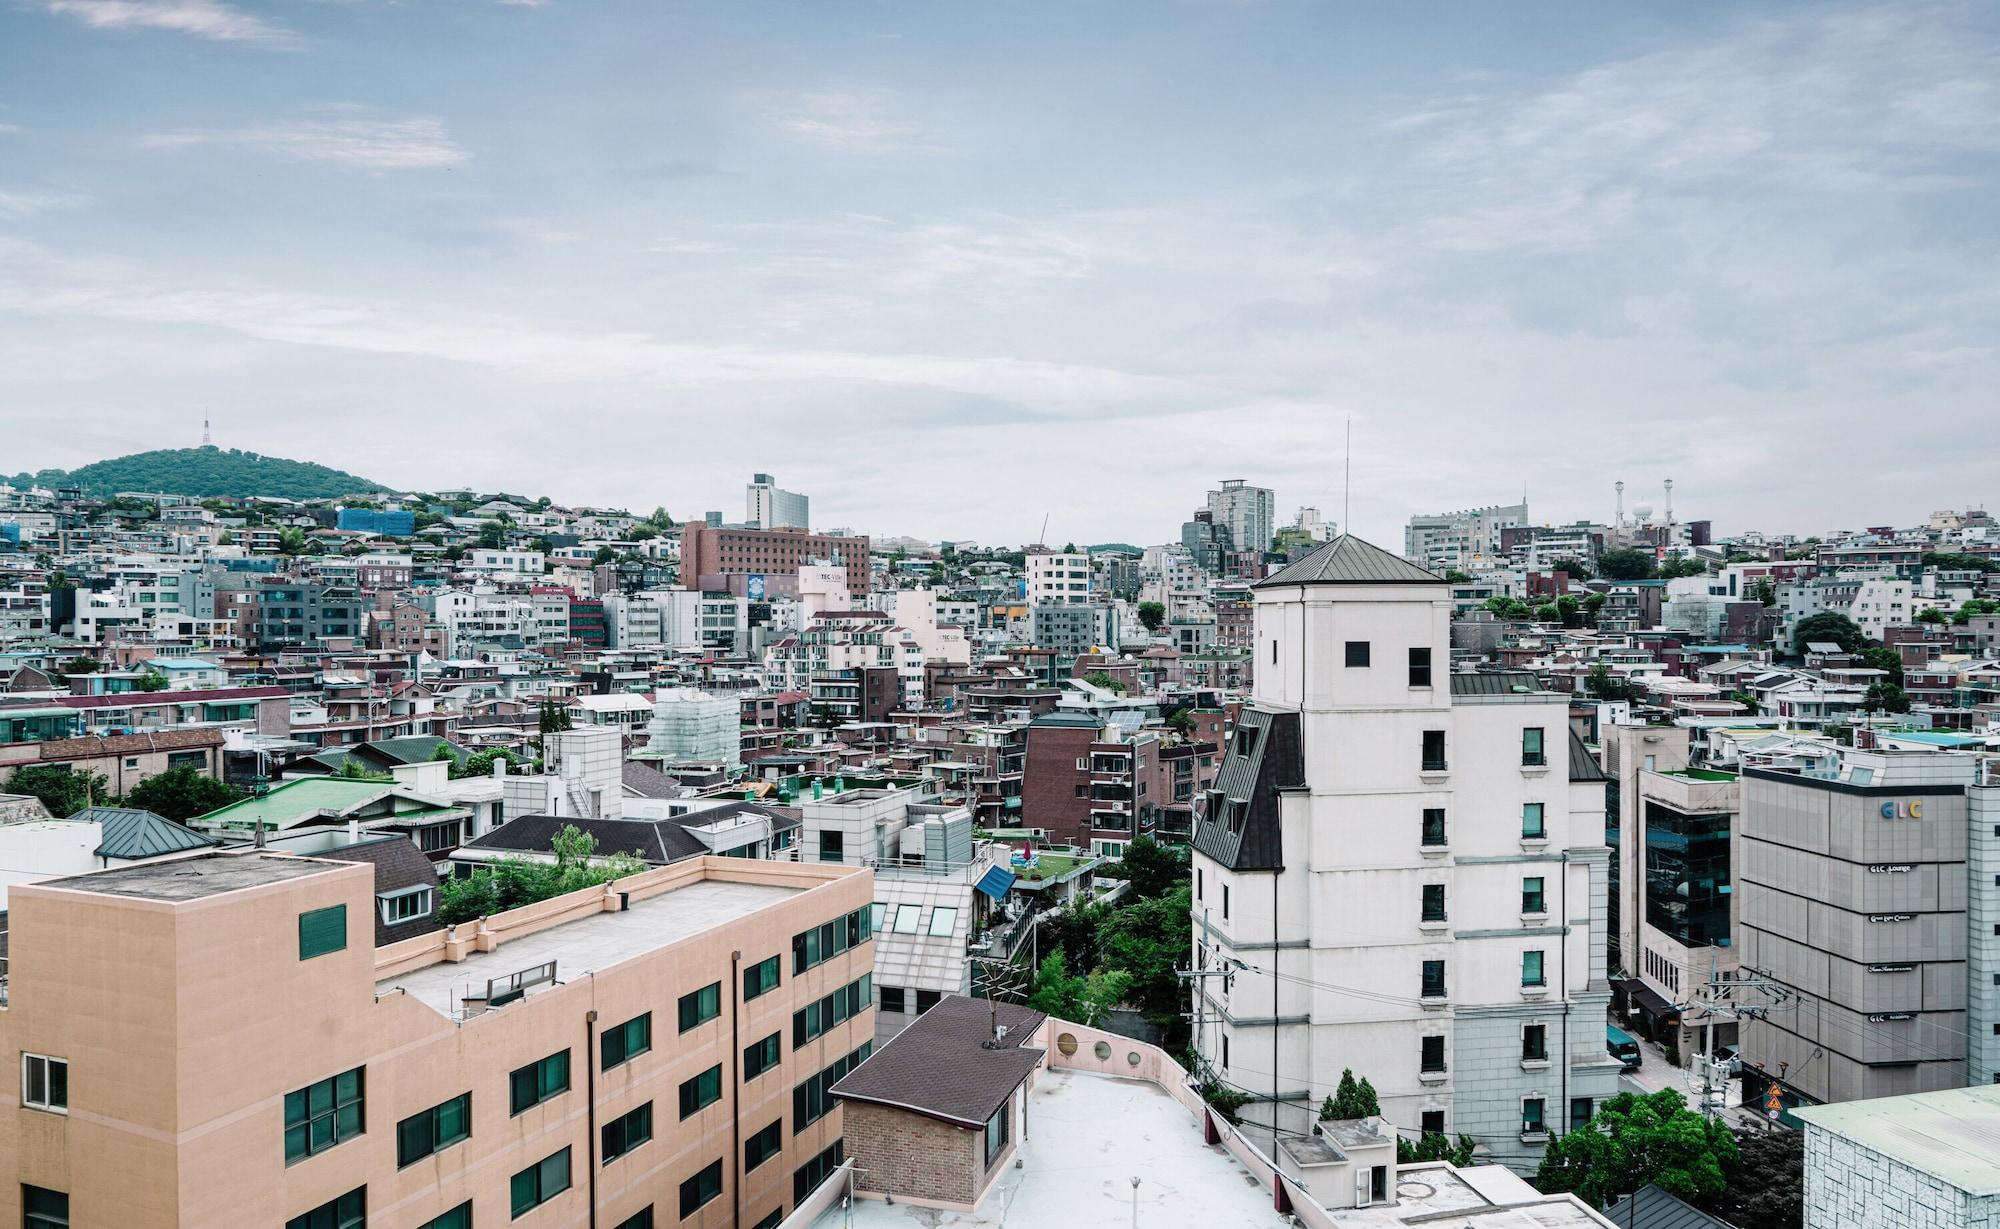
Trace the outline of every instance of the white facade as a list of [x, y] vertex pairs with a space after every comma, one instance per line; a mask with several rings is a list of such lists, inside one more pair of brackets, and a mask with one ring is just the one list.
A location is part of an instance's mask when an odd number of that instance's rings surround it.
[[1525, 526], [1529, 522], [1526, 502], [1514, 505], [1492, 506], [1439, 514], [1412, 516], [1406, 529], [1405, 558], [1435, 571], [1455, 569], [1479, 573], [1501, 562], [1501, 530]]
[[751, 525], [767, 529], [780, 528], [810, 528], [809, 497], [778, 488], [772, 475], [757, 473], [746, 487], [746, 521]]
[[1091, 590], [1091, 568], [1088, 556], [1080, 553], [1031, 553], [1026, 556], [1027, 605], [1089, 602]]
[[[1566, 1129], [1574, 1102], [1615, 1094], [1616, 1071], [1604, 1051], [1606, 865], [1603, 780], [1594, 771], [1572, 784], [1565, 696], [1495, 684], [1454, 693], [1448, 673], [1451, 590], [1388, 571], [1397, 583], [1284, 584], [1282, 575], [1256, 589], [1256, 681], [1203, 829], [1270, 833], [1279, 851], [1275, 870], [1240, 855], [1226, 865], [1198, 831], [1194, 856], [1196, 968], [1229, 975], [1197, 978], [1195, 1047], [1206, 1069], [1256, 1098], [1243, 1113], [1259, 1121], [1302, 1131], [1347, 1067], [1373, 1080], [1387, 1118], [1401, 1128], [1471, 1133], [1514, 1168], [1533, 1167], [1549, 1137]], [[1287, 729], [1296, 730], [1300, 782], [1257, 778], [1251, 811], [1234, 812], [1241, 763], [1279, 753]], [[1323, 550], [1358, 550], [1394, 558], [1346, 538]]]
[[1245, 551], [1265, 551], [1269, 549], [1275, 533], [1275, 492], [1269, 488], [1251, 486], [1242, 478], [1221, 481], [1219, 489], [1207, 492], [1206, 506], [1215, 523], [1228, 526], [1235, 549]]

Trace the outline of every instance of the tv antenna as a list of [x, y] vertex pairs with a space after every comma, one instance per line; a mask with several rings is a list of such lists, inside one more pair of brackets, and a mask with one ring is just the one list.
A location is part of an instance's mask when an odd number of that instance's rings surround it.
[[210, 420], [207, 412], [205, 410], [203, 421], [203, 431], [201, 443], [203, 447], [211, 447], [212, 443], [210, 427]]
[[1342, 533], [1351, 533], [1351, 498], [1352, 422], [1350, 414], [1346, 420], [1346, 438], [1344, 463], [1342, 529]]

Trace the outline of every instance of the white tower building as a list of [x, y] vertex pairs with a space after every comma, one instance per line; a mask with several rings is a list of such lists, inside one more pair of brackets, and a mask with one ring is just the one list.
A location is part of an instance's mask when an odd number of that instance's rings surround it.
[[733, 767], [739, 763], [741, 746], [741, 711], [738, 701], [690, 688], [666, 688], [656, 692], [653, 717], [647, 727], [648, 741], [643, 758], [672, 763], [719, 763]]
[[1567, 701], [1523, 674], [1449, 675], [1451, 588], [1438, 576], [1351, 536], [1338, 537], [1254, 586], [1256, 680], [1193, 838], [1195, 970], [1195, 993], [1195, 1048], [1204, 1073], [1251, 1096], [1245, 1120], [1304, 1132], [1345, 1068], [1373, 1081], [1386, 1117], [1400, 1129], [1472, 1134], [1514, 1168], [1532, 1168], [1547, 1142], [1617, 1092], [1617, 1069], [1604, 1050], [1607, 849], [1604, 844], [1605, 782], [1593, 758], [1569, 735]]

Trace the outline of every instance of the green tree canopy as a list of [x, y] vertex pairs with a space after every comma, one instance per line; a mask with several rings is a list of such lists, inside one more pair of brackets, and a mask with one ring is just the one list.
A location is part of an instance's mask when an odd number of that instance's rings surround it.
[[1550, 561], [1549, 570], [1563, 572], [1572, 580], [1586, 580], [1595, 576], [1591, 566], [1580, 558], [1569, 557]]
[[1082, 977], [1069, 972], [1063, 952], [1057, 949], [1046, 956], [1036, 974], [1028, 1005], [1051, 1016], [1088, 1027], [1095, 1026], [1122, 1001], [1131, 981], [1130, 975], [1121, 971], [1098, 970]]
[[152, 812], [166, 819], [182, 822], [224, 807], [245, 797], [243, 792], [206, 774], [194, 766], [182, 765], [145, 778], [126, 795], [126, 805]]
[[1357, 1081], [1351, 1069], [1344, 1069], [1335, 1092], [1326, 1098], [1322, 1105], [1319, 1116], [1322, 1121], [1360, 1118], [1381, 1115], [1379, 1099], [1370, 1081], [1365, 1076]]
[[0, 792], [38, 797], [53, 817], [65, 818], [92, 805], [104, 805], [114, 800], [104, 775], [44, 765], [36, 765], [17, 769], [8, 777]]
[[1939, 608], [1931, 607], [1921, 611], [1915, 616], [1915, 620], [1920, 623], [1939, 625], [1949, 623], [1950, 617]]
[[134, 682], [137, 690], [149, 693], [163, 691], [169, 687], [169, 679], [163, 672], [156, 670], [147, 670]]
[[1766, 1229], [1803, 1229], [1803, 1132], [1788, 1130], [1739, 1130], [1735, 1132], [1738, 1158], [1724, 1167], [1728, 1187], [1707, 1209], [1737, 1225]]
[[1535, 1178], [1535, 1185], [1545, 1193], [1573, 1192], [1601, 1209], [1614, 1199], [1652, 1183], [1681, 1199], [1699, 1205], [1715, 1200], [1726, 1188], [1725, 1169], [1739, 1158], [1736, 1139], [1727, 1127], [1688, 1108], [1681, 1093], [1668, 1089], [1645, 1096], [1624, 1092], [1605, 1101], [1587, 1128], [1566, 1134], [1549, 1143]]
[[488, 869], [477, 869], [469, 877], [444, 879], [439, 886], [438, 921], [447, 926], [638, 874], [648, 868], [642, 860], [623, 852], [597, 859], [595, 837], [567, 824], [550, 840], [554, 863], [523, 858], [505, 858]]
[[1803, 618], [1795, 630], [1793, 641], [1795, 654], [1803, 656], [1809, 643], [1824, 642], [1837, 644], [1843, 652], [1854, 653], [1865, 646], [1867, 638], [1858, 626], [1846, 616], [1832, 611], [1826, 611]]
[[1650, 553], [1634, 548], [1621, 548], [1600, 553], [1597, 559], [1597, 572], [1603, 579], [1618, 581], [1625, 581], [1649, 579], [1654, 575], [1654, 560]]
[[1149, 633], [1156, 633], [1164, 623], [1166, 615], [1166, 607], [1160, 602], [1149, 601], [1139, 603], [1136, 612], [1141, 623]]
[[1497, 595], [1486, 600], [1481, 608], [1503, 619], [1519, 619], [1531, 617], [1533, 612], [1526, 602], [1510, 597]]
[[1707, 564], [1699, 559], [1679, 557], [1662, 561], [1657, 570], [1656, 575], [1663, 579], [1704, 575], [1708, 572]]
[[1963, 626], [1968, 625], [1972, 617], [1989, 615], [2000, 612], [2000, 602], [1974, 598], [1961, 603], [1952, 615], [1951, 621], [1954, 625]]
[[1126, 685], [1106, 671], [1099, 670], [1091, 672], [1084, 677], [1084, 681], [1094, 686], [1115, 692], [1121, 693], [1126, 690]]
[[66, 676], [91, 674], [99, 671], [103, 668], [101, 663], [95, 659], [80, 655], [65, 660], [58, 668], [58, 672]]
[[1904, 669], [1901, 655], [1897, 650], [1879, 646], [1871, 646], [1862, 648], [1857, 655], [1861, 664], [1865, 667], [1884, 671], [1887, 676], [1887, 681], [1900, 686], [1904, 680]]
[[1170, 1052], [1185, 1043], [1188, 1030], [1183, 1014], [1187, 1004], [1187, 987], [1176, 971], [1188, 958], [1187, 926], [1192, 904], [1192, 889], [1184, 874], [1179, 885], [1166, 894], [1113, 909], [1104, 915], [1099, 927], [1098, 940], [1104, 969], [1125, 975], [1130, 995], [1150, 1023], [1164, 1032]]
[[1162, 845], [1150, 837], [1141, 836], [1128, 843], [1121, 862], [1103, 868], [1099, 873], [1108, 878], [1124, 879], [1130, 886], [1130, 899], [1141, 900], [1158, 898], [1186, 885], [1190, 877], [1189, 861], [1186, 855]]

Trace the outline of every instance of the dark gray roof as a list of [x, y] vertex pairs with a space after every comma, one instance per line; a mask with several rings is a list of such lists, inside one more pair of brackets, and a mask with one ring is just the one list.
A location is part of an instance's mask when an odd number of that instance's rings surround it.
[[622, 783], [626, 790], [639, 797], [654, 799], [670, 799], [681, 796], [682, 787], [672, 778], [649, 765], [633, 761], [625, 761], [621, 767]]
[[596, 838], [596, 856], [627, 852], [652, 865], [661, 865], [709, 853], [707, 844], [686, 830], [688, 825], [702, 826], [732, 815], [746, 812], [771, 818], [774, 832], [797, 826], [796, 821], [772, 808], [738, 801], [667, 819], [651, 819], [635, 817], [599, 818], [534, 814], [517, 817], [467, 843], [464, 848], [502, 852], [547, 853], [552, 850], [552, 839], [563, 827], [572, 825]]
[[1451, 674], [1450, 689], [1453, 696], [1534, 694], [1544, 691], [1535, 675], [1526, 671], [1500, 671], [1472, 674]]
[[[436, 886], [439, 879], [436, 866], [409, 837], [397, 833], [363, 840], [311, 856], [332, 860], [370, 864], [374, 870], [374, 891], [378, 896], [411, 887]], [[436, 899], [434, 895], [432, 915], [384, 925], [379, 908], [374, 913], [375, 945], [379, 947], [439, 929], [435, 914]]]
[[202, 835], [147, 810], [119, 808], [95, 807], [76, 814], [73, 819], [98, 822], [101, 826], [100, 845], [92, 851], [93, 856], [134, 861], [220, 844], [218, 840]]
[[1593, 753], [1576, 732], [1571, 729], [1569, 737], [1569, 780], [1573, 782], [1583, 782], [1604, 781], [1608, 779]]
[[1278, 790], [1305, 784], [1297, 713], [1252, 707], [1241, 711], [1213, 789], [1208, 792], [1204, 815], [1194, 831], [1193, 847], [1227, 868], [1238, 871], [1279, 869], [1283, 864], [1279, 816]]
[[1648, 1185], [1631, 1195], [1614, 1201], [1604, 1213], [1614, 1224], [1631, 1229], [1730, 1229], [1729, 1223], [1699, 1210], [1654, 1185]]
[[1253, 588], [1268, 588], [1308, 584], [1446, 584], [1443, 577], [1351, 535], [1343, 534], [1317, 547], [1272, 575], [1256, 583]]
[[[832, 1088], [835, 1096], [890, 1106], [969, 1128], [981, 1128], [1038, 1065], [1045, 1051], [1025, 1046], [1047, 1016], [1024, 1006], [950, 995], [931, 1008]], [[1007, 1036], [997, 1047], [987, 1047], [994, 1013]]]

